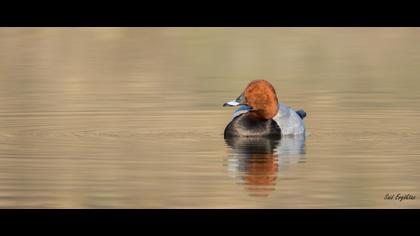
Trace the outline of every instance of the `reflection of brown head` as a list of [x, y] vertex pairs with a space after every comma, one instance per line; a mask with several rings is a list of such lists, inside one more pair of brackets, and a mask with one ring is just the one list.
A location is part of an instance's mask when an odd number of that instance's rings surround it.
[[278, 99], [274, 88], [268, 81], [264, 80], [255, 80], [250, 82], [247, 86], [244, 91], [244, 96], [245, 104], [252, 107], [252, 111], [258, 116], [264, 119], [268, 120], [273, 118], [277, 114], [278, 110]]
[[229, 139], [226, 139], [226, 143], [231, 147], [236, 154], [238, 154], [237, 159], [239, 162], [239, 170], [243, 173], [239, 173], [243, 180], [242, 184], [246, 184], [246, 189], [250, 194], [252, 196], [268, 196], [274, 189], [277, 178], [277, 173], [279, 168], [278, 163], [278, 157], [274, 150], [279, 143], [279, 139], [259, 137], [258, 138], [233, 137]]
[[274, 186], [276, 183], [277, 176], [278, 166], [277, 160], [275, 155], [271, 153], [267, 154], [252, 154], [248, 161], [246, 171], [244, 178], [246, 186], [247, 185], [246, 189], [254, 196], [268, 196], [270, 192], [274, 190]]

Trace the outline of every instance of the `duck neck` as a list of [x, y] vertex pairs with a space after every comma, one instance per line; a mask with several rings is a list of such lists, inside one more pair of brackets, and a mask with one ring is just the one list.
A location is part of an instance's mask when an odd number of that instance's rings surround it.
[[272, 106], [267, 107], [264, 109], [258, 109], [253, 111], [258, 118], [264, 120], [269, 120], [273, 118], [278, 112], [278, 106], [277, 104], [273, 104]]

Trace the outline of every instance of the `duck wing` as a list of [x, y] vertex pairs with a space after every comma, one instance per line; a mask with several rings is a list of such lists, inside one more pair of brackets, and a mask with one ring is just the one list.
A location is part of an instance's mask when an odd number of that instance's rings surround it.
[[[272, 120], [276, 121], [280, 128], [282, 132], [282, 135], [288, 135], [303, 134], [305, 131], [305, 129], [302, 116], [300, 115], [295, 111], [284, 104], [283, 103], [279, 103], [279, 111], [277, 115]], [[304, 114], [303, 112], [302, 115]]]

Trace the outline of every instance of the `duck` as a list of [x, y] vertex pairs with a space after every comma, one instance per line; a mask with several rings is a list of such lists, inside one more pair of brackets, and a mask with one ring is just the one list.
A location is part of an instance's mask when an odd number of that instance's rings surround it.
[[305, 135], [305, 126], [303, 120], [307, 115], [304, 109], [294, 110], [284, 104], [278, 102], [278, 98], [275, 90], [272, 84], [265, 80], [254, 80], [249, 83], [241, 94], [234, 100], [224, 103], [222, 107], [240, 107], [233, 112], [232, 118], [224, 130], [224, 138], [235, 137], [278, 137], [293, 135]]

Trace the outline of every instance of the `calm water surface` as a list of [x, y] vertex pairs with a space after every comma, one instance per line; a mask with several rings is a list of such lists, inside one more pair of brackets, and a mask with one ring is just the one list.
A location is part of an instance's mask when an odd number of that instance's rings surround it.
[[[0, 28], [0, 208], [390, 208], [420, 208], [420, 28], [151, 28]], [[223, 130], [231, 118], [233, 108], [223, 108], [222, 104], [240, 94], [248, 82], [254, 79], [267, 79], [276, 87], [280, 101], [294, 108], [304, 108], [309, 115], [305, 119], [307, 136], [277, 140], [257, 139], [223, 140]], [[386, 193], [418, 194], [417, 199], [401, 201], [383, 200]]]

